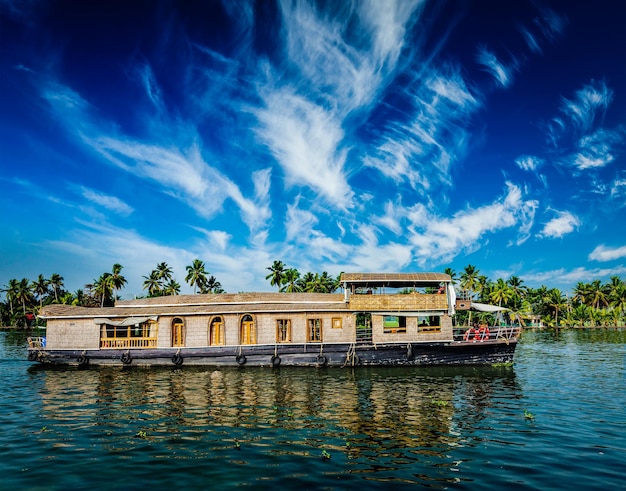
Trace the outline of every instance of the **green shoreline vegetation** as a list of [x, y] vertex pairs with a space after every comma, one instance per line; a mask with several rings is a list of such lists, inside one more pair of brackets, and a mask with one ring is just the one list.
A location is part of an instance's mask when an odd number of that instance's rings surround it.
[[[475, 265], [467, 265], [459, 276], [451, 267], [443, 271], [450, 275], [460, 294], [476, 302], [493, 304], [509, 309], [509, 318], [516, 319], [522, 326], [563, 327], [623, 327], [626, 323], [626, 282], [616, 275], [606, 283], [596, 280], [588, 283], [578, 281], [570, 297], [557, 288], [549, 288], [543, 285], [538, 288], [526, 287], [518, 276], [493, 281], [481, 274]], [[41, 274], [34, 280], [24, 279], [10, 279], [0, 290], [4, 295], [4, 300], [0, 302], [0, 325], [29, 328], [45, 325], [36, 317], [45, 305], [56, 303], [90, 307], [112, 306], [127, 282], [122, 274], [123, 266], [115, 263], [111, 270], [75, 292], [64, 290], [64, 278], [56, 273], [47, 278]], [[339, 276], [335, 278], [324, 272], [320, 274], [309, 272], [302, 274], [296, 269], [287, 267], [282, 261], [275, 260], [268, 269], [267, 281], [281, 292], [300, 292], [333, 293], [340, 289]], [[161, 262], [144, 278], [143, 287], [148, 297], [180, 294], [181, 285], [176, 281], [173, 271], [165, 262]], [[203, 261], [196, 259], [186, 269], [185, 282], [193, 288], [194, 294], [225, 293], [220, 282], [206, 270]], [[493, 322], [492, 314], [482, 312], [474, 315], [477, 321], [489, 323]], [[468, 312], [457, 312], [457, 325], [466, 324]]]

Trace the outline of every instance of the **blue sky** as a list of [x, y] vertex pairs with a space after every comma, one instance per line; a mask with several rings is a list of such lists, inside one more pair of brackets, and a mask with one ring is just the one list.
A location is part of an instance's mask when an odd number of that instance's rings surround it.
[[73, 2], [0, 0], [0, 281], [59, 273], [73, 292], [120, 262], [129, 283], [122, 295], [141, 295], [143, 279], [161, 261], [167, 262], [182, 285], [186, 266], [199, 257], [228, 292], [271, 290], [264, 269], [278, 259], [302, 272], [425, 271], [461, 270], [471, 263], [492, 280], [518, 274], [527, 285], [570, 289], [578, 282], [626, 275], [626, 5], [622, 0], [498, 2], [381, 0], [309, 2], [301, 1]]

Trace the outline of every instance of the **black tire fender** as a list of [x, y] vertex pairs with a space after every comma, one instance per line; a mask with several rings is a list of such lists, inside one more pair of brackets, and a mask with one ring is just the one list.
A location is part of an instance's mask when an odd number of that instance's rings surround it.
[[126, 352], [121, 355], [121, 360], [124, 365], [128, 365], [132, 363], [132, 357], [129, 352]]
[[316, 361], [318, 366], [323, 367], [327, 365], [328, 361], [327, 357], [325, 355], [321, 354], [317, 356]]
[[240, 366], [244, 365], [247, 361], [247, 359], [245, 355], [244, 354], [240, 354], [236, 356], [236, 361], [239, 366]]
[[281, 359], [279, 355], [272, 355], [271, 359], [271, 363], [273, 367], [277, 367], [280, 366], [281, 362]]
[[173, 355], [171, 359], [172, 363], [176, 366], [182, 366], [184, 360], [181, 354], [179, 353], [177, 353]]

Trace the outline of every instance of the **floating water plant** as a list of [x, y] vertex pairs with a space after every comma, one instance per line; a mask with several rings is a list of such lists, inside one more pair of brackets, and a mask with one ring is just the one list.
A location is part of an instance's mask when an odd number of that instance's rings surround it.
[[330, 453], [328, 452], [324, 449], [323, 451], [322, 449], [322, 458], [326, 460], [329, 460], [331, 457]]
[[513, 362], [504, 362], [502, 363], [494, 363], [493, 362], [492, 367], [511, 367], [513, 366]]
[[45, 426], [44, 425], [41, 429], [41, 431], [42, 433], [48, 431], [47, 427]]
[[140, 438], [143, 439], [147, 438], [147, 435], [145, 431], [139, 431], [135, 436], [136, 438]]
[[350, 442], [348, 441], [347, 440], [345, 444], [346, 448], [350, 448], [351, 446]]
[[440, 407], [444, 407], [448, 405], [448, 402], [443, 400], [432, 400], [432, 404], [436, 405]]
[[240, 443], [237, 441], [235, 441], [234, 446], [235, 444], [235, 449], [240, 450]]
[[532, 413], [526, 410], [524, 410], [524, 418], [528, 420], [533, 420], [535, 419], [535, 415]]

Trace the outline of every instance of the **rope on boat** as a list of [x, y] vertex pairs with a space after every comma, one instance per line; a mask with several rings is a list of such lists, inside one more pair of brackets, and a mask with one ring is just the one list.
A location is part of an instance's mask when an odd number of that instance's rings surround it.
[[242, 345], [239, 345], [239, 354], [236, 355], [236, 361], [239, 366], [240, 366], [244, 365], [247, 361], [247, 359], [245, 355], [243, 354], [242, 349]]
[[179, 367], [183, 364], [184, 360], [182, 355], [181, 353], [181, 349], [179, 348], [176, 353], [172, 356], [171, 360], [174, 365]]
[[320, 344], [320, 352], [316, 359], [317, 365], [319, 367], [324, 367], [328, 363], [328, 359], [327, 358], [323, 353], [323, 344]]
[[85, 366], [89, 364], [89, 359], [87, 355], [86, 350], [83, 350], [80, 356], [77, 358], [77, 362], [79, 366]]
[[355, 366], [359, 364], [360, 360], [356, 352], [356, 344], [352, 343], [349, 348], [346, 354], [346, 358], [342, 366], [342, 368], [343, 368], [349, 365], [351, 366]]

